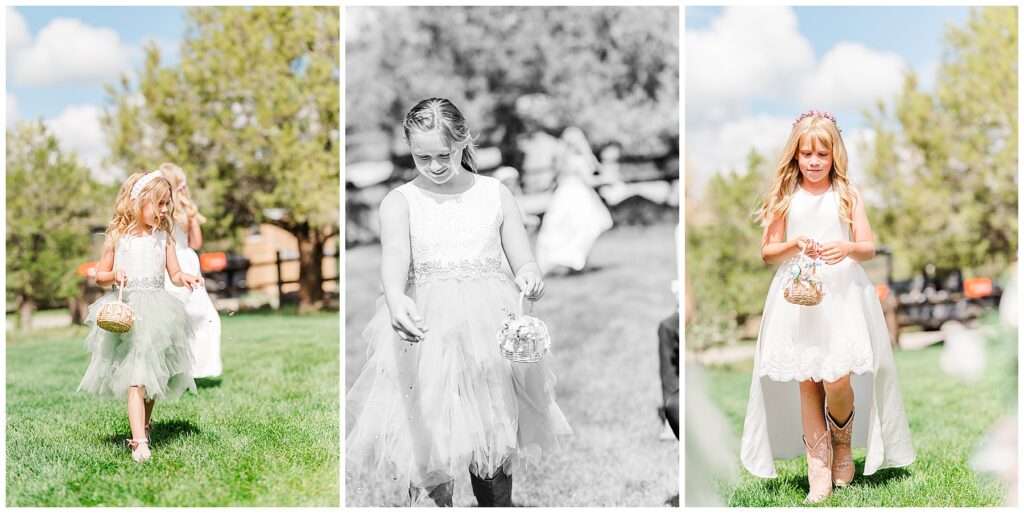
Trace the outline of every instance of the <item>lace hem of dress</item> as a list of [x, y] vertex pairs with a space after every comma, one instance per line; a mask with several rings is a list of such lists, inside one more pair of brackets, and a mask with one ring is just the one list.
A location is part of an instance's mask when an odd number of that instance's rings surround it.
[[138, 289], [163, 289], [165, 285], [165, 276], [161, 275], [154, 276], [137, 278], [129, 278], [124, 288], [125, 290]]
[[422, 285], [426, 283], [445, 280], [456, 280], [460, 281], [486, 279], [490, 278], [507, 279], [506, 275], [501, 272], [501, 257], [493, 257], [482, 260], [467, 260], [452, 262], [426, 262], [413, 264], [409, 273], [409, 284], [414, 285]]
[[[870, 345], [863, 341], [847, 337], [833, 341], [833, 351], [827, 353], [817, 346], [798, 348], [794, 340], [774, 340], [766, 346], [773, 348], [762, 355], [760, 363], [759, 375], [778, 382], [812, 380], [833, 382], [849, 374], [863, 374], [873, 372], [873, 358]], [[835, 352], [836, 347], [841, 351]]]

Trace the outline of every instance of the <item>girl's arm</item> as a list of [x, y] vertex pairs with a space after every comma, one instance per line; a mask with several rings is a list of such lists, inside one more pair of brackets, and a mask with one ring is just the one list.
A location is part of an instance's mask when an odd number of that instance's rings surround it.
[[812, 259], [818, 255], [810, 239], [802, 235], [793, 240], [785, 241], [786, 221], [783, 216], [772, 221], [765, 229], [761, 244], [761, 258], [765, 263], [774, 264], [782, 262], [805, 251]]
[[197, 251], [201, 248], [203, 241], [201, 226], [196, 216], [189, 216], [189, 225], [187, 230], [188, 244], [192, 250]]
[[542, 273], [534, 257], [519, 207], [511, 191], [505, 185], [499, 184], [503, 222], [501, 228], [501, 243], [507, 259], [514, 273], [516, 282], [522, 291], [526, 292], [527, 297], [535, 301], [540, 299], [544, 294], [544, 285], [542, 279]]
[[851, 224], [853, 241], [834, 241], [823, 244], [821, 250], [822, 259], [828, 264], [836, 264], [848, 256], [857, 261], [866, 261], [872, 259], [875, 255], [875, 248], [872, 232], [867, 215], [865, 206], [859, 190], [851, 184], [850, 189], [853, 196], [853, 220]]
[[115, 249], [109, 238], [104, 244], [102, 257], [97, 264], [95, 277], [98, 285], [105, 287], [117, 283], [124, 285], [127, 279], [126, 272], [120, 269], [113, 271]]
[[406, 289], [411, 259], [411, 253], [409, 219], [409, 206], [401, 192], [394, 190], [387, 194], [379, 207], [379, 215], [381, 227], [380, 236], [382, 249], [381, 272], [381, 281], [385, 298], [391, 318], [393, 328], [403, 340], [412, 342], [421, 340], [427, 330], [422, 324], [422, 320], [411, 298], [406, 295]]
[[166, 253], [166, 269], [172, 283], [176, 286], [181, 287], [185, 287], [191, 292], [195, 286], [203, 285], [204, 281], [202, 277], [193, 276], [182, 271], [176, 255], [175, 246], [175, 242], [172, 236], [168, 234], [166, 244], [165, 255]]

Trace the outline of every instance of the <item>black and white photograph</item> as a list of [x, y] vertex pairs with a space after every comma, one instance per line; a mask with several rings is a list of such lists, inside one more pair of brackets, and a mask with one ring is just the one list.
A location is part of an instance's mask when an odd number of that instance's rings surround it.
[[344, 18], [345, 70], [345, 320], [344, 503], [351, 507], [428, 506], [659, 507], [679, 505], [679, 125], [679, 9], [675, 7], [347, 7]]

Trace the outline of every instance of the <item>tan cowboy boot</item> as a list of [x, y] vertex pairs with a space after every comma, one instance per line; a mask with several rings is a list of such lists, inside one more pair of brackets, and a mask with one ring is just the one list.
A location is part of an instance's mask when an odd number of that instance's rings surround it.
[[838, 487], [844, 487], [850, 484], [854, 478], [855, 468], [852, 456], [852, 447], [851, 447], [853, 424], [855, 409], [851, 409], [851, 413], [844, 426], [840, 427], [828, 411], [826, 405], [826, 418], [831, 434], [833, 461], [831, 467], [833, 483]]
[[802, 437], [804, 444], [807, 449], [808, 476], [809, 482], [809, 492], [804, 502], [809, 505], [821, 502], [830, 497], [832, 488], [831, 459], [832, 452], [831, 448], [830, 433], [827, 428], [818, 438], [813, 446], [807, 443], [806, 437]]

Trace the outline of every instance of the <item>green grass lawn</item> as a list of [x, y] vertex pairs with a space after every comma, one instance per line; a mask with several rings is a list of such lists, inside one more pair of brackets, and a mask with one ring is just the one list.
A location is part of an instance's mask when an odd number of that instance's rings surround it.
[[8, 334], [6, 373], [7, 506], [337, 506], [339, 502], [338, 318], [335, 312], [305, 317], [276, 314], [223, 315], [222, 354], [225, 370], [221, 377], [199, 380], [198, 394], [155, 405], [152, 460], [141, 464], [133, 462], [123, 440], [130, 436], [125, 403], [74, 392], [89, 362], [83, 340], [89, 329], [80, 326], [36, 332]]
[[[1002, 502], [1002, 488], [994, 478], [977, 474], [969, 467], [969, 460], [977, 449], [980, 439], [1016, 400], [1016, 372], [1009, 365], [1017, 365], [1014, 358], [994, 358], [990, 351], [990, 366], [982, 380], [973, 384], [963, 383], [943, 373], [939, 366], [941, 345], [918, 351], [897, 351], [895, 357], [917, 458], [909, 467], [881, 470], [866, 478], [862, 475], [865, 452], [863, 448], [854, 450], [856, 477], [851, 487], [834, 491], [833, 496], [821, 505], [830, 507], [861, 506], [893, 507], [914, 506], [999, 506]], [[807, 492], [807, 474], [805, 457], [776, 462], [779, 478], [762, 480], [741, 469], [738, 482], [720, 482], [719, 490], [729, 506], [800, 506]], [[709, 392], [729, 420], [737, 436], [741, 433], [751, 378], [751, 365], [746, 363], [729, 368], [708, 369], [707, 375]]]
[[[553, 369], [558, 376], [557, 399], [576, 435], [566, 438], [561, 451], [544, 456], [540, 464], [514, 477], [513, 502], [520, 506], [660, 506], [679, 493], [678, 442], [657, 439], [662, 429], [656, 410], [661, 401], [656, 330], [659, 321], [670, 314], [677, 305], [669, 284], [676, 275], [672, 225], [645, 228], [618, 228], [601, 236], [589, 262], [593, 270], [579, 275], [546, 279], [546, 295], [533, 310], [552, 330]], [[366, 246], [347, 251], [346, 388], [355, 381], [366, 359], [366, 346], [361, 334], [373, 312], [379, 292], [379, 246]], [[402, 506], [406, 491], [389, 481], [359, 493], [351, 483], [346, 489], [346, 506]], [[455, 506], [475, 506], [467, 472], [456, 480]], [[429, 498], [419, 504], [430, 504]]]

